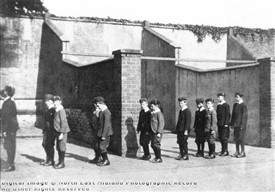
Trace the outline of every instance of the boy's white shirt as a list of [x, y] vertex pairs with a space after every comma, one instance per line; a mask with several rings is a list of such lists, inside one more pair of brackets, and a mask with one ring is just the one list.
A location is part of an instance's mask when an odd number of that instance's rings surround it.
[[143, 109], [145, 112], [149, 111], [150, 110], [148, 106], [147, 108]]
[[183, 111], [189, 107], [186, 106], [182, 108], [181, 107], [181, 111]]
[[61, 105], [56, 106], [56, 110], [55, 108], [56, 112], [57, 112], [65, 108]]
[[104, 111], [109, 108], [105, 105], [101, 106], [104, 108], [102, 109], [100, 110], [102, 111]]
[[205, 110], [205, 109], [204, 105], [203, 107], [197, 109], [197, 111], [201, 111]]
[[222, 104], [226, 103], [226, 101], [222, 101], [218, 103], [218, 105], [222, 105]]
[[241, 104], [243, 103], [243, 100], [241, 100], [236, 103]]
[[158, 108], [150, 113], [153, 113], [151, 114], [155, 113], [160, 112], [160, 109]]
[[8, 96], [4, 98], [3, 101], [5, 101], [9, 99], [11, 99], [13, 102], [15, 100], [14, 97], [13, 97]]

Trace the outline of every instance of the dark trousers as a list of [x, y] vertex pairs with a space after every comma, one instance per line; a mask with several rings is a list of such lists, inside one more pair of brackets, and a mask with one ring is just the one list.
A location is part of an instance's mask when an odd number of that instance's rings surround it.
[[204, 152], [204, 147], [205, 139], [205, 135], [203, 130], [199, 131], [196, 131], [196, 135], [195, 142], [197, 145], [197, 153], [202, 154], [203, 156]]
[[188, 155], [188, 144], [187, 139], [188, 141], [188, 135], [184, 135], [184, 132], [178, 132], [177, 135], [177, 142], [179, 146], [181, 156]]
[[59, 135], [62, 133], [55, 132], [54, 135], [54, 140], [56, 143], [56, 149], [58, 153], [59, 159], [59, 163], [62, 162], [64, 162], [64, 159], [66, 150], [67, 136], [68, 136], [67, 133], [64, 133], [63, 135], [63, 139], [59, 140]]
[[7, 134], [5, 138], [4, 139], [4, 148], [6, 149], [7, 153], [7, 161], [9, 165], [10, 166], [14, 166], [14, 162], [16, 150], [16, 132], [9, 132], [5, 133]]
[[221, 143], [222, 148], [221, 152], [222, 150], [222, 154], [224, 152], [228, 152], [228, 141], [230, 134], [230, 132], [229, 127], [219, 126], [218, 127], [218, 131], [219, 139]]
[[241, 151], [244, 152], [245, 150], [245, 139], [246, 129], [242, 129], [239, 127], [234, 127], [234, 138], [236, 145], [236, 152], [240, 153], [239, 152], [239, 147], [241, 144]]
[[144, 154], [145, 156], [149, 156], [150, 154], [149, 146], [150, 140], [150, 133], [146, 132], [141, 132], [140, 137], [140, 144], [143, 148]]
[[156, 158], [159, 159], [161, 158], [161, 145], [162, 133], [160, 137], [158, 137], [156, 133], [151, 133], [151, 146], [154, 152]]
[[43, 132], [43, 138], [42, 145], [45, 151], [47, 158], [46, 160], [49, 161], [49, 160], [53, 161], [54, 159], [54, 148], [55, 138], [55, 134], [53, 130], [47, 130]]
[[107, 148], [109, 147], [110, 141], [110, 136], [109, 136], [104, 139], [106, 140], [103, 140], [99, 137], [97, 137], [94, 148], [96, 156], [98, 155], [99, 158], [100, 154], [104, 159], [105, 154], [107, 154]]
[[209, 155], [214, 154], [215, 152], [215, 138], [214, 134], [211, 133], [211, 131], [207, 132], [205, 132], [205, 140], [207, 141], [209, 150]]

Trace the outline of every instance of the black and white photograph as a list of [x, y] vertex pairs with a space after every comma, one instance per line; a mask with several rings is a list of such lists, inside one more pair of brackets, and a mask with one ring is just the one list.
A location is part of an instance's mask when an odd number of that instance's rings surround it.
[[0, 0], [0, 192], [27, 192], [140, 191], [264, 191], [275, 191], [275, 2], [271, 0], [138, 0], [134, 1], [118, 0]]

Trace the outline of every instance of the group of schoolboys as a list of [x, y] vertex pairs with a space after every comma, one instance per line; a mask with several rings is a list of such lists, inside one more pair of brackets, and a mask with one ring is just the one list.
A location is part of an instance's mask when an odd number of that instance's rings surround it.
[[[214, 101], [211, 97], [205, 100], [201, 98], [196, 99], [197, 111], [196, 109], [194, 124], [193, 128], [196, 136], [195, 138], [195, 142], [197, 146], [197, 150], [196, 157], [204, 157], [208, 159], [213, 159], [216, 157], [215, 146], [216, 135], [218, 135], [221, 145], [221, 151], [218, 156], [229, 156], [228, 146], [228, 142], [230, 134], [230, 126], [234, 131], [234, 138], [236, 145], [236, 151], [233, 157], [242, 158], [246, 156], [245, 151], [245, 145], [244, 140], [246, 131], [247, 117], [247, 108], [243, 101], [243, 95], [239, 93], [235, 93], [235, 99], [236, 101], [233, 106], [232, 115], [230, 113], [230, 106], [225, 100], [225, 93], [217, 93], [218, 101], [216, 111], [214, 108]], [[141, 99], [140, 102], [142, 110], [140, 111], [137, 131], [140, 132], [140, 144], [143, 148], [144, 154], [140, 159], [147, 160], [151, 158], [149, 150], [149, 145], [150, 141], [156, 157], [152, 162], [161, 162], [160, 143], [164, 125], [164, 119], [159, 107], [159, 101], [158, 106], [156, 110], [153, 102], [148, 103], [147, 99]], [[179, 156], [174, 159], [180, 160], [189, 160], [188, 151], [188, 142], [187, 142], [191, 129], [191, 112], [188, 106], [188, 102], [187, 98], [181, 97], [178, 100], [180, 108], [176, 128], [177, 138], [177, 142], [179, 146]], [[207, 141], [209, 151], [207, 156], [204, 155], [204, 145]], [[161, 116], [156, 116], [155, 114], [160, 110]], [[155, 129], [156, 125], [158, 125], [160, 129]], [[149, 108], [150, 105], [151, 111]]]

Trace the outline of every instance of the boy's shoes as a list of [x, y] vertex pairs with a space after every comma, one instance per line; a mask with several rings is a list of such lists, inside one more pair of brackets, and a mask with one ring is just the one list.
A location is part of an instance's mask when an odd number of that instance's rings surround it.
[[139, 159], [144, 160], [150, 160], [151, 159], [151, 155], [144, 155]]
[[242, 158], [246, 157], [246, 155], [243, 151], [242, 153], [237, 155], [237, 158]]
[[15, 171], [15, 166], [9, 166], [8, 168], [4, 169], [3, 168], [3, 172], [10, 172]]
[[236, 152], [231, 156], [237, 158], [240, 154], [237, 152]]
[[65, 163], [63, 162], [61, 162], [54, 166], [55, 169], [60, 169], [65, 168]]
[[222, 151], [217, 154], [220, 156], [224, 156], [222, 155], [226, 152]]
[[95, 157], [94, 159], [90, 160], [89, 159], [89, 163], [93, 163], [96, 164], [101, 162], [103, 160], [101, 158]]
[[54, 161], [48, 161], [48, 162], [43, 165], [45, 166], [54, 166]]
[[189, 160], [189, 159], [188, 155], [184, 155], [182, 159], [185, 160]]
[[161, 158], [156, 158], [152, 160], [152, 163], [162, 163], [163, 162]]
[[43, 166], [49, 162], [49, 160], [45, 160], [41, 162], [40, 165], [44, 165]]
[[211, 154], [205, 157], [207, 159], [214, 159], [216, 156], [213, 154]]
[[97, 166], [106, 166], [110, 165], [110, 161], [108, 159], [103, 161], [102, 161], [98, 163], [97, 162]]
[[224, 152], [224, 153], [219, 156], [229, 156], [229, 152], [227, 151]]
[[180, 155], [174, 159], [178, 160], [182, 160], [184, 158], [182, 157], [184, 156]]
[[195, 156], [198, 157], [202, 157], [201, 154], [202, 153], [197, 152]]

